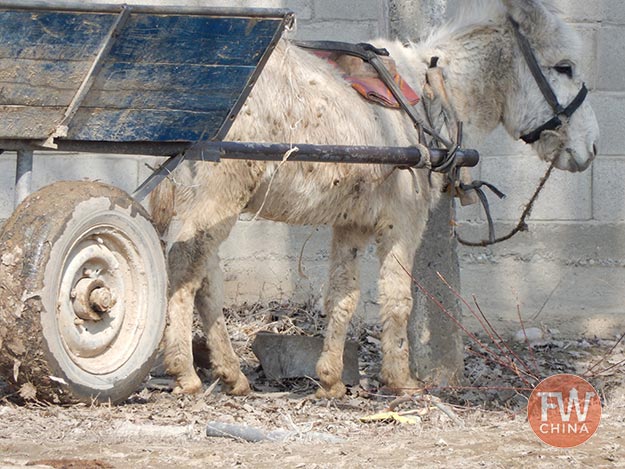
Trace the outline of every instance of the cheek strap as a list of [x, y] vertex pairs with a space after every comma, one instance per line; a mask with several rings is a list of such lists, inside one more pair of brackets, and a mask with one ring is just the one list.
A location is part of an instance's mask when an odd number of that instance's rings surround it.
[[533, 131], [519, 137], [528, 144], [534, 143], [539, 140], [542, 133], [547, 130], [556, 130], [560, 128], [562, 124], [561, 116], [564, 116], [569, 119], [574, 113], [584, 102], [588, 94], [588, 89], [584, 83], [579, 93], [569, 105], [558, 114], [544, 124]]

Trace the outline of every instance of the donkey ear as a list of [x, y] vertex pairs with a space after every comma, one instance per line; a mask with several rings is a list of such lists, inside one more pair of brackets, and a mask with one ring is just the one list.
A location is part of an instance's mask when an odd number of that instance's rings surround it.
[[523, 31], [527, 34], [538, 34], [547, 30], [553, 26], [551, 22], [551, 14], [545, 6], [543, 1], [539, 0], [503, 0], [509, 16], [518, 23]]

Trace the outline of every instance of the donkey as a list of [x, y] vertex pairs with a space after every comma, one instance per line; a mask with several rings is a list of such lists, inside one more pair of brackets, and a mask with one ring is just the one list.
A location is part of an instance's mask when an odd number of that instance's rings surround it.
[[[328, 320], [323, 351], [316, 368], [322, 386], [316, 396], [336, 399], [347, 392], [341, 380], [343, 349], [347, 328], [359, 299], [359, 255], [373, 239], [380, 262], [379, 287], [380, 316], [383, 327], [381, 379], [392, 389], [412, 388], [418, 385], [409, 370], [407, 322], [412, 307], [411, 281], [401, 266], [411, 266], [428, 218], [428, 209], [438, 198], [444, 181], [441, 176], [417, 169], [417, 176], [386, 165], [360, 165], [288, 162], [284, 163], [227, 160], [217, 164], [187, 163], [178, 169], [172, 181], [163, 182], [150, 198], [155, 223], [164, 230], [174, 214], [182, 221], [169, 253], [170, 288], [168, 325], [165, 335], [165, 364], [177, 380], [175, 393], [195, 393], [202, 387], [193, 366], [192, 347], [193, 307], [201, 314], [214, 375], [220, 378], [231, 394], [246, 394], [250, 389], [229, 340], [222, 311], [222, 275], [217, 251], [242, 212], [257, 213], [267, 219], [296, 224], [331, 225], [333, 230], [328, 286], [324, 302]], [[430, 58], [437, 56], [451, 101], [473, 147], [500, 123], [516, 139], [538, 130], [532, 145], [542, 160], [554, 162], [557, 168], [574, 172], [585, 170], [596, 155], [599, 130], [595, 116], [587, 101], [579, 72], [579, 38], [561, 19], [550, 0], [484, 0], [465, 3], [455, 20], [436, 31], [422, 43], [406, 45], [390, 41], [375, 42], [390, 51], [400, 73], [417, 89], [423, 87]], [[369, 104], [353, 91], [334, 68], [316, 56], [283, 39], [277, 47], [226, 139], [242, 141], [389, 146], [409, 146], [418, 143], [414, 127], [402, 112]], [[540, 89], [521, 51], [516, 33], [528, 41], [544, 81], [560, 103], [578, 102], [576, 112], [566, 117], [561, 107], [555, 110]], [[561, 116], [556, 124], [543, 126], [555, 113]]]

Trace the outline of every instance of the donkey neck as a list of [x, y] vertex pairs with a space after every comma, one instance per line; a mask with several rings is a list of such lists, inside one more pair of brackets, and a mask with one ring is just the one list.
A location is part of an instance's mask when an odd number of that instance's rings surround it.
[[427, 56], [428, 49], [438, 52], [440, 66], [444, 68], [445, 82], [453, 104], [460, 119], [464, 122], [468, 140], [480, 140], [494, 129], [502, 120], [507, 93], [514, 84], [513, 51], [510, 37], [504, 28], [493, 26], [482, 26], [455, 38], [450, 38], [433, 49], [430, 44], [424, 47]]

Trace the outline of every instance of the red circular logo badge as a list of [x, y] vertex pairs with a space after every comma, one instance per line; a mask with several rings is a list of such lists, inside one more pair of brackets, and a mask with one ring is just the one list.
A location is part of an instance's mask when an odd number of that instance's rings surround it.
[[602, 412], [599, 396], [593, 386], [585, 380], [577, 376], [568, 374], [562, 374], [550, 377], [544, 380], [533, 390], [528, 403], [528, 420], [533, 430], [542, 441], [552, 446], [562, 448], [571, 448], [579, 445], [591, 438], [599, 426]]

